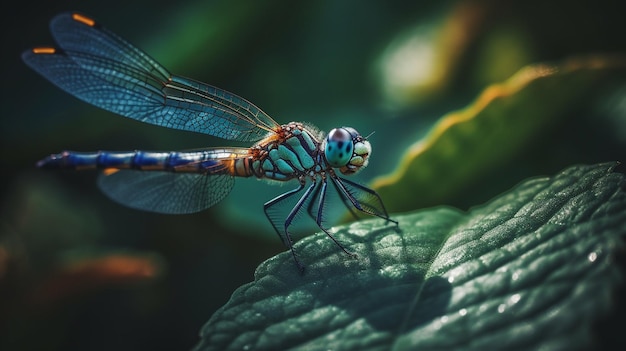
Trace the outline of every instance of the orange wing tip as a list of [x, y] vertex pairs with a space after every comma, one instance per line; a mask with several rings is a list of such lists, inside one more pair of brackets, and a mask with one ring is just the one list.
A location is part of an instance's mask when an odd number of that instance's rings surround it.
[[103, 170], [103, 173], [105, 176], [109, 176], [113, 174], [118, 172], [120, 170], [116, 168], [107, 168]]
[[91, 27], [92, 27], [95, 25], [95, 21], [92, 19], [83, 15], [77, 13], [73, 13], [72, 15], [72, 19], [79, 22], [83, 23]]
[[33, 48], [32, 51], [35, 54], [54, 54], [56, 51], [56, 49], [51, 47], [40, 47], [36, 48]]

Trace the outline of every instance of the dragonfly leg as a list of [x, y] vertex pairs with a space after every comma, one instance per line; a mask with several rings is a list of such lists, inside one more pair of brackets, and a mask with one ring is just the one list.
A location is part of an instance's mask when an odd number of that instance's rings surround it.
[[314, 218], [318, 227], [326, 233], [328, 237], [332, 239], [335, 244], [345, 253], [351, 257], [356, 258], [357, 256], [356, 254], [349, 251], [338, 241], [334, 237], [329, 231], [328, 229], [324, 228], [323, 224], [323, 220], [325, 201], [327, 186], [327, 180], [328, 179], [324, 178], [320, 186], [319, 190], [316, 194], [314, 199], [319, 197], [318, 202], [318, 208], [316, 217]]
[[[289, 227], [296, 216], [302, 209], [303, 205], [307, 202], [307, 200], [313, 192], [317, 185], [315, 181], [309, 186], [305, 192], [295, 205], [288, 215], [285, 220], [284, 227], [284, 233], [286, 238], [293, 257], [301, 273], [305, 272], [304, 271], [304, 266], [300, 262], [293, 247], [293, 243], [289, 231]], [[302, 181], [300, 189], [305, 185]]]
[[390, 222], [398, 226], [398, 222], [390, 218], [378, 193], [375, 191], [359, 184], [343, 178], [337, 177], [332, 177], [334, 184], [341, 190], [338, 192], [347, 198], [357, 210], [384, 219], [389, 223]]
[[335, 182], [333, 181], [332, 183], [336, 190], [343, 203], [351, 214], [357, 221], [359, 218], [357, 214], [354, 210], [355, 206], [353, 206], [351, 202], [348, 198], [344, 193]]
[[293, 247], [293, 241], [288, 229], [296, 215], [301, 210], [303, 205], [316, 186], [315, 182], [312, 183], [295, 205], [286, 218], [284, 223], [283, 230], [279, 230], [276, 223], [278, 219], [271, 217], [270, 210], [273, 206], [278, 204], [304, 189], [305, 181], [301, 179], [299, 187], [286, 193], [282, 194], [268, 202], [264, 205], [264, 209], [266, 216], [274, 228], [281, 240], [290, 250], [295, 262], [301, 273], [304, 273], [304, 267], [300, 262]]
[[[314, 196], [311, 200], [308, 206], [307, 211], [310, 217], [321, 227], [320, 222], [322, 221], [317, 219], [317, 215], [314, 211], [316, 202], [320, 193], [320, 191], [316, 189], [314, 192]], [[354, 205], [353, 207], [351, 203], [343, 193], [334, 182], [332, 183], [336, 190], [341, 200], [353, 217], [358, 220], [359, 218], [354, 210]], [[321, 188], [322, 184], [321, 182], [318, 186], [318, 188]], [[319, 203], [318, 208], [319, 210]], [[326, 187], [326, 185], [323, 186]]]
[[318, 198], [319, 194], [319, 189], [323, 183], [319, 183], [313, 193], [313, 196], [307, 207], [307, 212], [310, 217], [315, 221], [316, 219], [316, 214], [314, 213], [315, 209], [315, 204]]
[[274, 205], [278, 204], [283, 201], [290, 197], [299, 192], [303, 189], [305, 184], [304, 182], [300, 182], [299, 187], [290, 191], [280, 195], [269, 201], [264, 204], [264, 211], [268, 219], [272, 225], [280, 239], [283, 244], [291, 248], [290, 239], [284, 237], [276, 224], [277, 218], [272, 218], [271, 213], [270, 215], [270, 210]]

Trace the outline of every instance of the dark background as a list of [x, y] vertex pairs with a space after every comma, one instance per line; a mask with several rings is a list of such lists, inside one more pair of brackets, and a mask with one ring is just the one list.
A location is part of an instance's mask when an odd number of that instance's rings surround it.
[[[141, 48], [176, 74], [191, 77], [231, 91], [252, 101], [280, 123], [303, 120], [327, 131], [339, 125], [355, 126], [364, 135], [375, 132], [371, 139], [374, 149], [371, 165], [359, 179], [365, 182], [395, 169], [406, 146], [419, 139], [441, 115], [469, 104], [489, 84], [505, 80], [523, 66], [535, 62], [556, 61], [584, 53], [622, 53], [626, 51], [624, 9], [621, 1], [445, 1], [381, 2], [343, 1], [296, 2], [286, 1], [137, 1], [72, 2], [68, 1], [14, 3], [3, 10], [2, 33], [2, 102], [5, 109], [0, 119], [2, 167], [0, 209], [0, 349], [92, 350], [189, 349], [197, 342], [199, 328], [226, 302], [234, 289], [252, 280], [255, 266], [285, 249], [262, 216], [262, 203], [294, 186], [273, 187], [260, 180], [238, 180], [232, 196], [212, 209], [193, 215], [167, 216], [131, 210], [109, 200], [97, 190], [94, 173], [40, 171], [33, 166], [39, 158], [64, 150], [171, 150], [233, 144], [212, 137], [151, 126], [98, 110], [64, 93], [27, 68], [20, 60], [21, 52], [33, 46], [54, 44], [48, 30], [48, 21], [59, 12], [78, 9]], [[519, 158], [515, 176], [509, 175], [496, 187], [479, 188], [471, 198], [442, 199], [441, 203], [461, 207], [481, 203], [530, 175], [552, 173], [574, 162], [597, 162], [620, 159], [625, 143], [624, 103], [626, 96], [622, 87], [622, 106], [611, 133], [574, 130], [598, 141], [598, 147], [584, 154], [564, 150], [558, 161], [532, 153]], [[411, 43], [424, 60], [412, 64], [422, 71], [395, 75], [394, 69], [416, 58], [401, 51]]]

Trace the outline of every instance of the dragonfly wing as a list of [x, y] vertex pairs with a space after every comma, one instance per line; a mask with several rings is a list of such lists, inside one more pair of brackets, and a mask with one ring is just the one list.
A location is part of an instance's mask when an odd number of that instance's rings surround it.
[[179, 214], [194, 213], [213, 206], [227, 196], [234, 184], [234, 177], [228, 174], [216, 174], [210, 175], [191, 173], [153, 172], [130, 170], [117, 170], [112, 173], [102, 173], [98, 180], [98, 185], [102, 191], [115, 201], [132, 208], [153, 212], [171, 214]]
[[144, 122], [166, 127], [203, 133], [231, 140], [256, 141], [278, 128], [278, 124], [270, 117], [253, 104], [236, 95], [215, 87], [188, 79], [171, 75], [166, 69], [145, 53], [88, 17], [73, 13], [66, 13], [55, 17], [51, 23], [51, 31], [61, 49], [37, 48], [24, 52], [22, 58], [33, 69], [65, 91], [88, 103], [121, 115]]
[[[166, 125], [167, 121], [162, 118], [163, 103], [164, 97], [158, 88], [147, 83], [138, 83], [142, 78], [135, 71], [135, 77], [126, 72], [116, 80], [113, 74], [109, 75], [93, 72], [97, 70], [105, 70], [105, 65], [113, 65], [113, 63], [104, 61], [98, 62], [96, 57], [84, 56], [82, 65], [78, 65], [75, 59], [79, 56], [78, 52], [73, 54], [73, 59], [68, 56], [66, 52], [56, 49], [53, 53], [44, 54], [29, 50], [22, 55], [23, 60], [33, 69], [62, 89], [80, 99], [91, 104], [109, 111], [131, 118], [154, 124]], [[116, 63], [113, 72], [120, 72], [122, 68]], [[95, 63], [90, 67], [87, 62], [91, 60]]]
[[169, 127], [187, 130], [200, 130], [207, 134], [213, 135], [225, 139], [253, 142], [265, 137], [268, 133], [277, 131], [280, 127], [273, 119], [253, 104], [245, 99], [221, 89], [195, 80], [178, 76], [173, 76], [163, 89], [165, 95], [164, 112], [170, 114], [187, 114], [191, 117], [179, 119], [173, 122], [185, 124], [181, 126], [175, 125]]

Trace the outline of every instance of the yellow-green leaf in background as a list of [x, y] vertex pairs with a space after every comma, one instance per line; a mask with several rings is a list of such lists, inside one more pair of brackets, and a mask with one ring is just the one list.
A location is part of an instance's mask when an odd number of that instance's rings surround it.
[[376, 179], [373, 186], [380, 194], [390, 212], [403, 211], [440, 204], [452, 204], [450, 199], [472, 189], [486, 173], [496, 172], [511, 159], [531, 147], [549, 131], [568, 123], [567, 116], [583, 102], [590, 101], [599, 88], [618, 79], [625, 81], [626, 57], [616, 56], [590, 56], [571, 59], [559, 64], [538, 64], [525, 67], [505, 82], [488, 86], [475, 101], [466, 108], [443, 116], [423, 139], [410, 146], [403, 157], [399, 166], [392, 174]]

